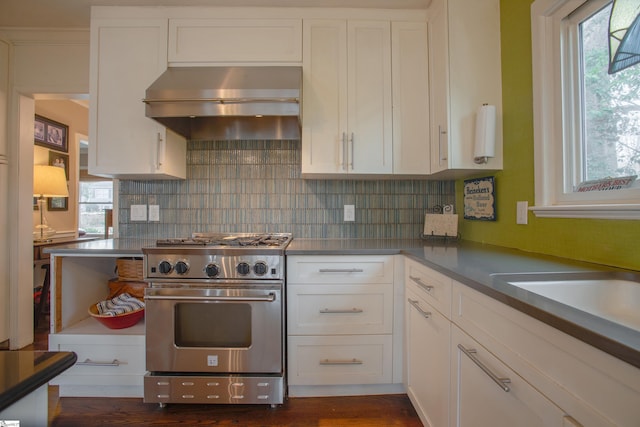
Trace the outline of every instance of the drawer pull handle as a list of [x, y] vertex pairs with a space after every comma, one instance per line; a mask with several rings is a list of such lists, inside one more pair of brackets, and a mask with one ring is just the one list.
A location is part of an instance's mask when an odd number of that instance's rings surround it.
[[462, 344], [458, 344], [458, 348], [466, 355], [486, 374], [505, 392], [509, 392], [511, 388], [507, 385], [511, 382], [509, 378], [500, 378], [494, 373], [476, 357], [477, 350], [473, 349], [466, 349]]
[[92, 361], [92, 360], [88, 358], [81, 362], [77, 362], [76, 365], [81, 366], [108, 366], [117, 367], [121, 365], [122, 363], [117, 359], [113, 359], [113, 361]]
[[409, 276], [411, 280], [430, 293], [433, 289], [434, 288], [432, 285], [428, 285], [426, 284], [418, 277]]
[[363, 309], [356, 308], [348, 309], [330, 309], [326, 308], [319, 311], [322, 314], [340, 314], [363, 313]]
[[329, 359], [325, 359], [320, 361], [320, 365], [359, 365], [363, 364], [363, 361], [355, 358], [351, 359], [335, 359], [333, 360]]
[[356, 268], [344, 269], [338, 269], [324, 268], [319, 270], [320, 273], [360, 273], [365, 272], [363, 271], [365, 270]]
[[420, 301], [416, 300], [408, 299], [408, 301], [423, 317], [429, 319], [433, 313], [425, 311], [420, 307], [419, 302]]

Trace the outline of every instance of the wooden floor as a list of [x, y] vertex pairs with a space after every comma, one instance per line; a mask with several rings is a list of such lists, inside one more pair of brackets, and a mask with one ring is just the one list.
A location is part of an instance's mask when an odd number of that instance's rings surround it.
[[[156, 404], [143, 404], [142, 399], [128, 398], [81, 398], [59, 397], [57, 386], [49, 386], [49, 424], [53, 427], [136, 426], [248, 426], [344, 427], [423, 426], [406, 395], [359, 396], [355, 397], [320, 398], [290, 398], [276, 408], [272, 408], [268, 405], [185, 405], [171, 404], [162, 409]], [[42, 321], [44, 325], [36, 330], [35, 342], [31, 349], [40, 350], [47, 350], [47, 340], [46, 321]]]

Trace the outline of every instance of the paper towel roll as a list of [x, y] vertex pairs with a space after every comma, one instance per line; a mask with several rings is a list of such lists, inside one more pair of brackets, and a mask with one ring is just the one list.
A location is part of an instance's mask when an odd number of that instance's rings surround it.
[[488, 157], [495, 157], [496, 127], [496, 109], [495, 105], [490, 105], [484, 104], [478, 108], [476, 116], [476, 124], [474, 156], [475, 163], [485, 163], [488, 161]]

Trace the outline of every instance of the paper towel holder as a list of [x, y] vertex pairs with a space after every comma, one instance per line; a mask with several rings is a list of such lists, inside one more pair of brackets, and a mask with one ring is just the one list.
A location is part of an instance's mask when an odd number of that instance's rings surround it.
[[475, 136], [474, 159], [474, 163], [479, 164], [487, 164], [490, 158], [495, 156], [495, 145], [496, 109], [494, 105], [483, 103], [476, 112]]

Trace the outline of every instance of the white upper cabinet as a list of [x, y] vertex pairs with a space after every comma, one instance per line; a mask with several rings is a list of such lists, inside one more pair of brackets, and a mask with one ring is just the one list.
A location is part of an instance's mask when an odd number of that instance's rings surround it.
[[142, 101], [146, 88], [167, 68], [167, 19], [93, 19], [91, 24], [90, 137], [88, 165], [90, 174], [119, 178], [136, 178], [165, 179], [186, 177], [186, 146], [183, 138], [167, 130], [159, 124], [145, 116], [145, 106]]
[[[446, 171], [436, 177], [458, 177], [482, 170], [502, 170], [502, 97], [500, 35], [500, 13], [499, 0], [433, 0], [428, 10], [430, 87], [431, 111], [431, 174]], [[497, 117], [495, 155], [487, 164], [478, 164], [474, 162], [475, 121], [477, 109], [484, 104], [495, 105]]]
[[302, 174], [391, 174], [393, 169], [392, 154], [391, 54], [390, 21], [356, 21], [314, 19], [303, 21], [303, 108], [302, 143]]
[[426, 22], [392, 22], [392, 60], [393, 122], [393, 173], [407, 175], [425, 175], [430, 173], [430, 133], [428, 67], [428, 35]]
[[169, 28], [168, 59], [171, 63], [186, 62], [291, 62], [298, 63], [302, 61], [302, 19], [195, 19], [169, 19]]

